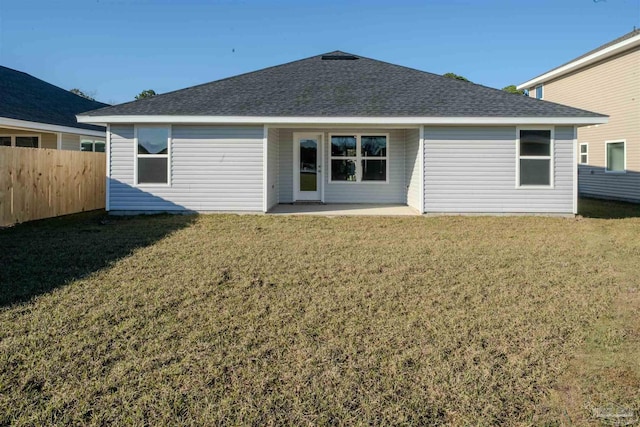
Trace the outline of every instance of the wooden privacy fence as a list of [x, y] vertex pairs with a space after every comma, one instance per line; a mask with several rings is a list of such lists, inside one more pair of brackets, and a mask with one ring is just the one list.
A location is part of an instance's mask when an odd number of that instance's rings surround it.
[[0, 227], [17, 223], [79, 212], [105, 208], [106, 161], [104, 153], [9, 147], [0, 147]]

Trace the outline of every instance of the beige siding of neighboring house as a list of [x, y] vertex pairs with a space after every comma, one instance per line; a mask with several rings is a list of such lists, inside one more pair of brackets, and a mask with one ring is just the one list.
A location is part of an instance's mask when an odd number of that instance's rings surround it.
[[[636, 48], [559, 78], [544, 83], [544, 100], [567, 105], [609, 115], [609, 123], [578, 128], [578, 143], [588, 143], [589, 165], [601, 168], [605, 168], [605, 141], [626, 140], [627, 170], [636, 172], [640, 171], [640, 48]], [[533, 97], [536, 89], [531, 87], [530, 92]]]
[[39, 131], [21, 130], [14, 129], [10, 128], [0, 128], [0, 135], [36, 135], [40, 137], [40, 148], [55, 149], [57, 148], [57, 135], [54, 133], [48, 133]]
[[[640, 48], [634, 48], [620, 54], [545, 83], [544, 88], [544, 99], [550, 101], [609, 115], [609, 123], [577, 128], [578, 143], [588, 143], [588, 164], [579, 165], [579, 191], [583, 195], [640, 202]], [[621, 141], [625, 141], [626, 173], [606, 173], [606, 141]], [[532, 97], [535, 89], [531, 88]]]

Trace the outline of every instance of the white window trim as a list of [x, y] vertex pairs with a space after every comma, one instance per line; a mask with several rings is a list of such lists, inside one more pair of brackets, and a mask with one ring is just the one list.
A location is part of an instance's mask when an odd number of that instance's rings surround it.
[[[172, 125], [140, 125], [134, 124], [134, 148], [133, 152], [134, 166], [134, 187], [170, 187], [172, 182], [171, 169], [172, 141], [173, 143], [172, 134]], [[138, 130], [140, 127], [144, 128], [151, 127], [168, 129], [167, 146], [168, 150], [168, 154], [138, 154]], [[138, 158], [167, 158], [167, 183], [138, 183]]]
[[[390, 155], [390, 145], [391, 145], [389, 133], [379, 132], [351, 133], [353, 132], [338, 132], [329, 134], [327, 139], [328, 161], [328, 166], [324, 169], [328, 170], [328, 184], [361, 185], [388, 185], [390, 182], [390, 174], [389, 176], [391, 158]], [[365, 159], [361, 154], [361, 138], [364, 136], [385, 136], [387, 144], [386, 151], [386, 156], [382, 157], [369, 158], [372, 160], [386, 160], [386, 181], [362, 181], [362, 174], [361, 160]], [[331, 154], [331, 144], [332, 136], [356, 136], [356, 156], [343, 156], [333, 157]], [[356, 181], [352, 181], [332, 180], [332, 173], [331, 164], [333, 159], [340, 160], [355, 160], [356, 166]]]
[[[589, 163], [589, 142], [579, 143], [578, 159], [578, 163], [582, 165], [588, 165]], [[586, 152], [582, 154], [582, 148], [583, 146], [587, 147]], [[582, 162], [581, 160], [583, 155], [587, 156], [586, 157], [586, 162]]]
[[[546, 189], [544, 190], [554, 189], [555, 161], [555, 127], [546, 127], [526, 126], [524, 127], [516, 127], [516, 189]], [[520, 135], [521, 131], [525, 131], [527, 130], [546, 130], [550, 131], [550, 156], [520, 156]], [[550, 160], [550, 185], [520, 185], [520, 159]]]
[[92, 145], [92, 150], [89, 152], [96, 152], [95, 147], [96, 143], [101, 143], [105, 145], [105, 153], [106, 151], [106, 142], [102, 140], [98, 139], [90, 138], [84, 138], [80, 137], [79, 148], [81, 152], [82, 150], [82, 144], [85, 143], [90, 142]]
[[[32, 147], [35, 148], [41, 148], [41, 135], [39, 134], [1, 134], [0, 137], [10, 137], [11, 139], [11, 147], [16, 147], [16, 137], [36, 137], [38, 142], [36, 147]], [[31, 148], [29, 147], [20, 147], [23, 148]]]
[[[627, 158], [626, 139], [619, 139], [617, 140], [609, 140], [605, 141], [605, 173], [612, 174], [626, 174], [627, 168]], [[623, 143], [624, 151], [624, 171], [614, 171], [608, 169], [608, 145], [614, 143]]]
[[[544, 98], [544, 84], [539, 84], [534, 87], [534, 97], [537, 99], [543, 100]], [[541, 96], [539, 99], [537, 96], [537, 91], [539, 87], [541, 91]]]

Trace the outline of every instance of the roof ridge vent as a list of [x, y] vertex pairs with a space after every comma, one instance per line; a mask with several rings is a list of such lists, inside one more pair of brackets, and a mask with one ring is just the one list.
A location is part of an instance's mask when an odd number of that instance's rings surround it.
[[340, 55], [330, 54], [328, 55], [322, 55], [321, 58], [323, 60], [355, 60], [359, 59], [359, 58], [353, 55]]

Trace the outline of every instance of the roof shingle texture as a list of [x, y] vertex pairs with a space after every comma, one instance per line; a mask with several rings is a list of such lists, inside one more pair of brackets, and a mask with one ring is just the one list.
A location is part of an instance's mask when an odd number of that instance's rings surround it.
[[[172, 92], [147, 99], [100, 109], [85, 114], [90, 116], [119, 115], [249, 116], [285, 117], [290, 116], [351, 117], [597, 117], [602, 115], [590, 112], [514, 94], [405, 67], [361, 57], [355, 60], [325, 60], [319, 55], [313, 57]], [[325, 55], [340, 56], [349, 54], [337, 51]]]
[[109, 105], [84, 98], [25, 73], [5, 67], [0, 66], [0, 117], [92, 130], [105, 131], [104, 127], [78, 123], [75, 116], [79, 113], [104, 107]]

